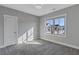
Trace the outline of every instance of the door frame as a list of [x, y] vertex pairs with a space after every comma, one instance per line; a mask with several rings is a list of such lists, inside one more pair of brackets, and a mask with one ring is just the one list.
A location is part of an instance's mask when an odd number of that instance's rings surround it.
[[[7, 15], [3, 15], [4, 19], [4, 32], [3, 36], [5, 33], [5, 16], [7, 16], [16, 17], [17, 21], [17, 38], [16, 36], [17, 40], [17, 43], [14, 43], [17, 44], [18, 42], [18, 17], [17, 16]], [[4, 42], [5, 38], [3, 38], [3, 44], [2, 48], [8, 46], [10, 45], [5, 45]], [[14, 45], [14, 44], [10, 44], [13, 45]], [[4, 35], [3, 37], [5, 37]]]

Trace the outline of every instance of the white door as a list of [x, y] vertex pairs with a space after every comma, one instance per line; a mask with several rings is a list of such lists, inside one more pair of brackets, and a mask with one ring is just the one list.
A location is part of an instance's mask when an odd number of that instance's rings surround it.
[[17, 17], [8, 15], [4, 15], [4, 45], [10, 45], [18, 43], [17, 42], [18, 29]]

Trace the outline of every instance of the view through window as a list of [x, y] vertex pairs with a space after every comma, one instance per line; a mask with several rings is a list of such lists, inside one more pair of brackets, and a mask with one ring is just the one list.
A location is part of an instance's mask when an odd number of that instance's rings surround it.
[[61, 17], [52, 18], [47, 20], [46, 23], [46, 32], [51, 34], [58, 35], [64, 35], [65, 33], [65, 16], [59, 16]]

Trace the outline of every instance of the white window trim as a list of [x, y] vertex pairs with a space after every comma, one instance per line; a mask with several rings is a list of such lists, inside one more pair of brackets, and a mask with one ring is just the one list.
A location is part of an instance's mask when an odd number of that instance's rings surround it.
[[[63, 15], [58, 15], [53, 17], [49, 16], [50, 17], [46, 17], [45, 26], [46, 27], [46, 21], [49, 19], [55, 18], [63, 16], [65, 16], [65, 21], [64, 19], [65, 25], [65, 34], [63, 35], [57, 35], [49, 33], [46, 33], [46, 35], [51, 35], [55, 37], [55, 36], [58, 37], [66, 37], [66, 29], [67, 31], [66, 24], [67, 14], [61, 14]], [[46, 29], [47, 28], [45, 28], [45, 29]]]

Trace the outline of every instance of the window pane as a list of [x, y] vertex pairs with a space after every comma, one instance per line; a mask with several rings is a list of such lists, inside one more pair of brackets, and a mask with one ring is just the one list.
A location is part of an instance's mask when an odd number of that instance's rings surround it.
[[64, 34], [64, 17], [62, 16], [63, 17], [59, 17], [54, 19], [55, 23], [54, 25], [56, 25], [54, 27], [55, 31], [54, 29], [54, 34]]
[[59, 25], [59, 19], [55, 19], [55, 25]]
[[64, 26], [64, 17], [63, 17], [61, 18], [60, 19], [60, 24], [58, 25], [63, 26]]
[[51, 33], [51, 28], [53, 24], [53, 20], [52, 19], [48, 19], [46, 25], [46, 31], [47, 33]]
[[64, 28], [64, 21], [65, 17], [62, 17], [58, 20], [60, 20], [60, 25], [59, 23], [60, 27], [59, 30], [59, 34], [63, 34], [62, 35], [65, 33], [64, 30], [65, 26]]
[[61, 17], [51, 18], [53, 19], [48, 19], [46, 22], [46, 32], [49, 33], [56, 35], [64, 35], [65, 33], [65, 16], [59, 16]]
[[53, 25], [53, 20], [49, 20], [46, 22], [50, 25]]

